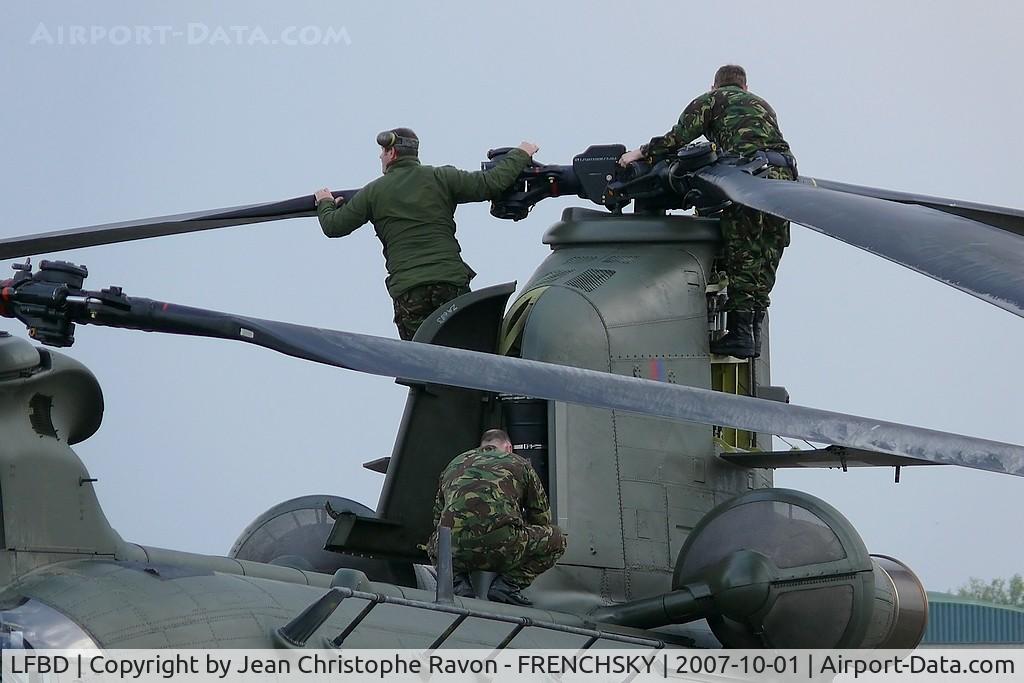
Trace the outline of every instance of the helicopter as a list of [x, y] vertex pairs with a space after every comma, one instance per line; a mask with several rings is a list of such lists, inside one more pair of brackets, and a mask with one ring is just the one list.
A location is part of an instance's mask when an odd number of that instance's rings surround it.
[[[1024, 448], [792, 405], [783, 388], [770, 385], [769, 353], [750, 363], [707, 356], [707, 335], [722, 331], [709, 276], [717, 239], [717, 211], [732, 201], [800, 222], [883, 255], [1020, 315], [1022, 289], [1014, 278], [1022, 213], [809, 179], [801, 184], [760, 179], [765, 160], [720, 157], [710, 145], [691, 146], [651, 166], [614, 167], [625, 146], [600, 144], [576, 156], [571, 166], [532, 166], [491, 209], [498, 218], [522, 219], [536, 201], [573, 193], [607, 210], [570, 208], [544, 238], [553, 251], [505, 311], [515, 287], [502, 284], [465, 295], [438, 310], [410, 343], [209, 311], [129, 296], [121, 288], [85, 289], [88, 269], [63, 261], [21, 266], [0, 288], [1, 313], [27, 324], [34, 339], [49, 346], [70, 347], [78, 324], [91, 324], [243, 341], [311, 361], [396, 378], [410, 390], [393, 456], [366, 464], [387, 477], [376, 511], [336, 497], [287, 501], [254, 520], [225, 559], [126, 544], [105, 520], [84, 467], [68, 446], [88, 438], [99, 426], [103, 403], [96, 379], [68, 356], [9, 337], [2, 340], [0, 414], [12, 436], [0, 449], [6, 541], [2, 619], [33, 647], [366, 646], [382, 642], [418, 647], [592, 646], [600, 641], [639, 646], [914, 647], [922, 635], [928, 607], [923, 588], [908, 566], [889, 556], [871, 557], [851, 524], [833, 507], [809, 494], [772, 488], [772, 467], [954, 465], [1024, 475]], [[452, 598], [443, 568], [431, 573], [418, 546], [430, 529], [429, 507], [438, 473], [455, 451], [473, 445], [483, 426], [505, 425], [548, 485], [555, 515], [571, 537], [568, 554], [530, 590], [536, 607], [523, 608]], [[282, 202], [102, 226], [1, 241], [0, 258], [312, 214], [312, 199], [303, 196]], [[799, 454], [764, 452], [774, 433], [832, 445]], [[976, 260], [940, 258], [969, 234]], [[931, 236], [924, 260], [907, 244]], [[448, 426], [444, 444], [429, 436], [440, 420]], [[691, 206], [697, 216], [667, 216], [665, 210]], [[38, 510], [44, 491], [55, 504]]]

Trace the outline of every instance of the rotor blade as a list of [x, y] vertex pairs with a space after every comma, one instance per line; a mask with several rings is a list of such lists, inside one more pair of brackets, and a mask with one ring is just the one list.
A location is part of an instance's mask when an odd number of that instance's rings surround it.
[[736, 203], [798, 223], [912, 269], [1020, 316], [1024, 316], [1024, 241], [1014, 234], [964, 218], [921, 206], [901, 204], [872, 197], [846, 193], [796, 182], [758, 178], [731, 165], [719, 164], [703, 168], [694, 175], [698, 185], [704, 183]]
[[[570, 403], [761, 432], [947, 464], [1024, 476], [1024, 447], [750, 397], [560, 365], [415, 342], [409, 342], [232, 315], [138, 299], [145, 302], [145, 322], [138, 316], [133, 324], [123, 326], [244, 341], [299, 358], [361, 372], [421, 382], [527, 396]], [[118, 325], [102, 316], [83, 318], [83, 322]]]
[[916, 204], [963, 217], [1024, 236], [1024, 210], [982, 204], [945, 198], [907, 193], [850, 184], [818, 178], [801, 177], [799, 181], [821, 188], [882, 199], [905, 204]]
[[[316, 215], [316, 210], [313, 195], [308, 195], [277, 202], [241, 206], [99, 225], [0, 239], [0, 259], [17, 258], [55, 251], [109, 244], [249, 224]], [[358, 190], [344, 190], [333, 193], [335, 197], [344, 196], [348, 201]]]

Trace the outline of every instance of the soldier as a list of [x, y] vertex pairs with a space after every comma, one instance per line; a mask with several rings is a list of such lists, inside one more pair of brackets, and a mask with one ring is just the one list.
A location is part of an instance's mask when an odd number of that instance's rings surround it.
[[[495, 429], [484, 432], [479, 448], [457, 455], [441, 474], [434, 509], [434, 527], [451, 527], [456, 595], [474, 597], [468, 573], [477, 569], [501, 573], [491, 585], [488, 596], [490, 600], [518, 605], [532, 604], [521, 592], [540, 574], [553, 566], [566, 549], [566, 539], [560, 528], [552, 524], [548, 500], [538, 476], [528, 461], [513, 452], [512, 445], [506, 432]], [[437, 530], [427, 544], [428, 555], [437, 564]]]
[[345, 204], [341, 198], [334, 200], [329, 189], [324, 188], [314, 193], [321, 230], [329, 237], [343, 237], [371, 220], [382, 243], [388, 274], [385, 285], [394, 301], [395, 320], [401, 339], [410, 340], [424, 319], [441, 305], [470, 290], [469, 283], [476, 273], [460, 258], [461, 249], [455, 237], [454, 214], [458, 204], [496, 198], [513, 183], [539, 148], [526, 141], [510, 152], [491, 171], [465, 172], [450, 166], [434, 167], [421, 164], [418, 158], [419, 139], [410, 128], [394, 128], [377, 135], [383, 175], [368, 184]]
[[[797, 174], [796, 161], [781, 133], [775, 112], [767, 102], [747, 90], [745, 70], [740, 66], [727, 65], [717, 69], [712, 90], [696, 98], [687, 106], [670, 132], [621, 157], [620, 164], [624, 166], [639, 159], [666, 155], [691, 142], [702, 134], [723, 152], [753, 157], [763, 153], [769, 165], [766, 178], [796, 180]], [[789, 222], [737, 205], [732, 205], [721, 214], [723, 245], [718, 264], [728, 277], [728, 334], [711, 344], [710, 352], [743, 358], [758, 357], [760, 351], [761, 327], [783, 250], [789, 243]]]

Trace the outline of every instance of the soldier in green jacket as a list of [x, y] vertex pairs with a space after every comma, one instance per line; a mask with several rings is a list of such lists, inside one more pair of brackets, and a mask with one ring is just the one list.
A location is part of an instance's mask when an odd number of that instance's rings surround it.
[[[726, 65], [717, 70], [712, 90], [696, 98], [685, 108], [677, 124], [665, 135], [653, 138], [648, 144], [626, 154], [619, 160], [623, 166], [642, 158], [650, 159], [670, 154], [702, 135], [717, 145], [722, 152], [749, 157], [764, 153], [770, 165], [765, 177], [774, 179], [795, 180], [797, 176], [796, 163], [789, 146], [782, 136], [774, 110], [767, 102], [747, 90], [745, 71], [740, 66]], [[728, 275], [728, 334], [711, 344], [710, 352], [743, 358], [758, 357], [760, 350], [760, 329], [783, 250], [789, 243], [789, 222], [737, 205], [732, 205], [723, 212], [721, 219], [723, 243], [718, 266]]]
[[566, 537], [553, 523], [547, 497], [537, 474], [529, 462], [515, 453], [506, 431], [494, 429], [484, 433], [480, 447], [457, 455], [441, 474], [434, 509], [434, 531], [427, 545], [427, 552], [436, 565], [437, 557], [437, 528], [443, 526], [452, 529], [453, 562], [456, 595], [472, 597], [473, 593], [468, 573], [475, 570], [494, 571], [500, 574], [490, 587], [489, 600], [521, 605], [532, 604], [521, 593], [539, 574], [552, 567], [566, 549]]
[[469, 282], [476, 274], [461, 258], [461, 250], [455, 234], [454, 214], [458, 204], [493, 199], [510, 187], [539, 148], [533, 143], [523, 142], [489, 171], [467, 172], [450, 166], [434, 167], [421, 164], [418, 157], [419, 139], [410, 128], [395, 128], [377, 135], [383, 175], [365, 186], [349, 202], [335, 201], [326, 187], [315, 194], [318, 217], [323, 232], [329, 237], [343, 237], [370, 221], [382, 243], [388, 274], [385, 285], [394, 301], [395, 319], [401, 339], [410, 340], [424, 319], [440, 306], [459, 295], [469, 292]]

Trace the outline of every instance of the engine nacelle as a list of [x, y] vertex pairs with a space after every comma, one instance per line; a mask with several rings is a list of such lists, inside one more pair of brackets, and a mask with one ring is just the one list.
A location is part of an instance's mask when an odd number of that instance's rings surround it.
[[927, 621], [928, 603], [923, 585], [906, 565], [888, 556], [870, 556], [854, 526], [830, 504], [803, 492], [781, 489], [766, 489], [743, 494], [711, 510], [696, 527], [680, 551], [672, 585], [677, 590], [696, 583], [708, 584], [715, 607], [706, 618], [717, 638], [727, 647], [760, 648], [913, 648], [921, 641]]
[[310, 495], [289, 500], [276, 505], [260, 515], [243, 531], [233, 545], [229, 553], [231, 558], [288, 566], [301, 570], [332, 574], [342, 568], [356, 569], [365, 573], [371, 580], [415, 587], [419, 584], [412, 564], [331, 552], [323, 548], [335, 522], [327, 510], [327, 503], [335, 512], [351, 512], [372, 517], [373, 510], [350, 499], [327, 495]]
[[879, 649], [902, 649], [916, 647], [922, 640], [928, 622], [928, 605], [926, 592], [921, 582], [907, 565], [892, 557], [881, 555], [872, 555], [876, 585], [874, 621], [863, 646]]

